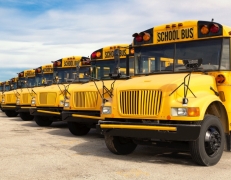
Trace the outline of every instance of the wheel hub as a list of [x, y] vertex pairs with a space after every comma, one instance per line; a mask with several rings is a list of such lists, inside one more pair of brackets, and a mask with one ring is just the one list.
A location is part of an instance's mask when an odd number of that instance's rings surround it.
[[214, 128], [212, 128], [210, 127], [207, 131], [205, 137], [205, 148], [208, 155], [212, 155], [213, 154], [220, 148], [221, 144], [221, 136], [219, 132]]

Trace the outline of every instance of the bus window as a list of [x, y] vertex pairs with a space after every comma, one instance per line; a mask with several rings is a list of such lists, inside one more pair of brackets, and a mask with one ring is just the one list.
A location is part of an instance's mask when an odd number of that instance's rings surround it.
[[228, 39], [224, 39], [223, 42], [223, 49], [221, 57], [221, 63], [220, 70], [230, 70], [230, 62], [229, 58], [230, 60], [229, 54], [230, 56], [230, 46], [229, 48], [230, 40]]
[[181, 71], [187, 69], [181, 66], [180, 65], [179, 60], [196, 59], [202, 59], [202, 65], [199, 67], [204, 70], [218, 70], [219, 67], [220, 51], [222, 44], [222, 40], [220, 39], [212, 39], [210, 40], [202, 41], [184, 42], [176, 44], [176, 58], [177, 60], [175, 66], [175, 71]]
[[173, 70], [173, 66], [170, 65], [173, 63], [174, 49], [174, 45], [161, 45], [159, 46], [153, 46], [142, 48], [137, 48], [137, 50], [135, 54], [135, 73], [138, 74], [157, 73], [155, 72], [159, 73], [167, 71], [171, 71]]

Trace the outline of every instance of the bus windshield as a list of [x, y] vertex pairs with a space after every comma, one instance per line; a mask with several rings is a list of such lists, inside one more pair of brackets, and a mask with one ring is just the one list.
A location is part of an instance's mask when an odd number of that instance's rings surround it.
[[30, 77], [26, 78], [20, 78], [18, 82], [19, 86], [19, 87], [24, 88], [26, 88], [31, 87], [29, 88], [34, 87], [35, 87], [36, 83], [35, 84], [36, 80], [35, 82], [35, 77]]
[[[55, 79], [56, 75], [58, 78], [58, 82], [56, 83], [60, 83], [75, 82], [73, 81], [77, 80], [77, 73], [76, 68], [58, 68], [54, 69], [53, 79]], [[89, 67], [80, 67], [79, 72], [79, 80], [82, 82], [87, 82], [89, 81], [89, 77], [84, 74], [85, 72], [89, 72]]]
[[[93, 77], [97, 79], [111, 79], [109, 75], [109, 73], [113, 73], [117, 65], [117, 62], [113, 59], [109, 60], [101, 60], [91, 61], [91, 64], [93, 68]], [[126, 58], [121, 58], [120, 61], [120, 65], [119, 63], [120, 68], [120, 72], [122, 75], [126, 75]], [[129, 60], [129, 62], [130, 74], [128, 75], [133, 76], [134, 74], [134, 57], [130, 57]]]
[[17, 82], [15, 82], [11, 84], [11, 90], [17, 89]]
[[53, 74], [42, 74], [44, 75], [40, 74], [37, 74], [35, 78], [35, 86], [50, 85], [52, 84], [53, 76]]
[[10, 86], [9, 85], [5, 85], [5, 91], [9, 91], [10, 90]]
[[183, 60], [191, 60], [202, 59], [202, 65], [198, 68], [204, 71], [226, 70], [230, 70], [229, 57], [229, 39], [221, 38], [211, 39], [197, 41], [185, 42], [157, 45], [153, 46], [139, 47], [135, 48], [135, 73], [138, 74], [159, 73], [163, 73], [188, 71], [183, 64]]

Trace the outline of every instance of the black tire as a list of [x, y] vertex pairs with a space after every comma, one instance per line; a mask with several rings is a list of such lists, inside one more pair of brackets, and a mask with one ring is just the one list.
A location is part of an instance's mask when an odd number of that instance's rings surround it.
[[203, 121], [197, 122], [202, 125], [201, 126], [200, 134], [198, 139], [189, 143], [190, 147], [190, 150], [192, 158], [197, 164], [205, 166], [211, 166], [217, 164], [221, 157], [224, 149], [225, 137], [224, 131], [220, 120], [216, 116], [210, 115], [206, 115]]
[[89, 132], [91, 128], [90, 128], [83, 124], [75, 122], [68, 122], [68, 127], [70, 132], [74, 135], [78, 136], [82, 136], [88, 134], [88, 132]]
[[11, 117], [15, 117], [19, 114], [15, 111], [13, 110], [5, 110], [5, 112], [6, 116]]
[[51, 125], [53, 121], [51, 121], [49, 117], [45, 116], [34, 116], [34, 119], [37, 125], [45, 127], [43, 126], [50, 126]]
[[4, 110], [1, 108], [0, 108], [2, 112], [5, 112], [5, 110]]
[[20, 112], [19, 114], [22, 120], [26, 121], [31, 120], [35, 119], [34, 118], [34, 117], [32, 114], [31, 116], [29, 112]]
[[108, 149], [113, 153], [119, 155], [124, 155], [129, 154], [133, 152], [137, 146], [137, 144], [136, 144], [131, 140], [133, 139], [125, 138], [126, 137], [111, 136], [106, 133], [105, 134], [105, 142]]

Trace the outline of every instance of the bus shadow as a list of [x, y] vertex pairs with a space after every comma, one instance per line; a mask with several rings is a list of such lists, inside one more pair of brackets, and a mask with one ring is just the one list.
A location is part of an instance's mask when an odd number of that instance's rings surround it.
[[64, 133], [64, 129], [53, 129], [52, 131], [46, 132], [52, 135], [63, 136], [71, 137], [76, 138], [86, 138], [91, 139], [98, 138], [98, 137], [100, 138], [101, 137], [98, 133], [97, 134], [95, 129], [91, 129], [89, 133], [85, 136], [76, 136], [71, 133], [68, 128], [66, 124], [65, 128], [65, 132]]
[[85, 142], [82, 142], [77, 145], [73, 146], [70, 150], [75, 151], [78, 155], [95, 156], [110, 159], [117, 159], [123, 161], [141, 162], [145, 163], [162, 164], [170, 165], [175, 164], [181, 165], [196, 166], [195, 162], [193, 161], [189, 152], [185, 150], [180, 150], [175, 148], [159, 147], [148, 145], [138, 145], [134, 152], [128, 155], [116, 155], [110, 152], [106, 146], [104, 139], [105, 138], [101, 138], [93, 132], [85, 136], [79, 137]]
[[54, 122], [49, 126], [41, 126], [37, 125], [35, 121], [33, 120], [29, 121], [25, 121], [21, 120], [21, 121], [26, 122], [28, 123], [22, 124], [22, 126], [33, 127], [37, 127], [49, 129], [62, 128], [67, 128], [67, 123], [63, 122]]

